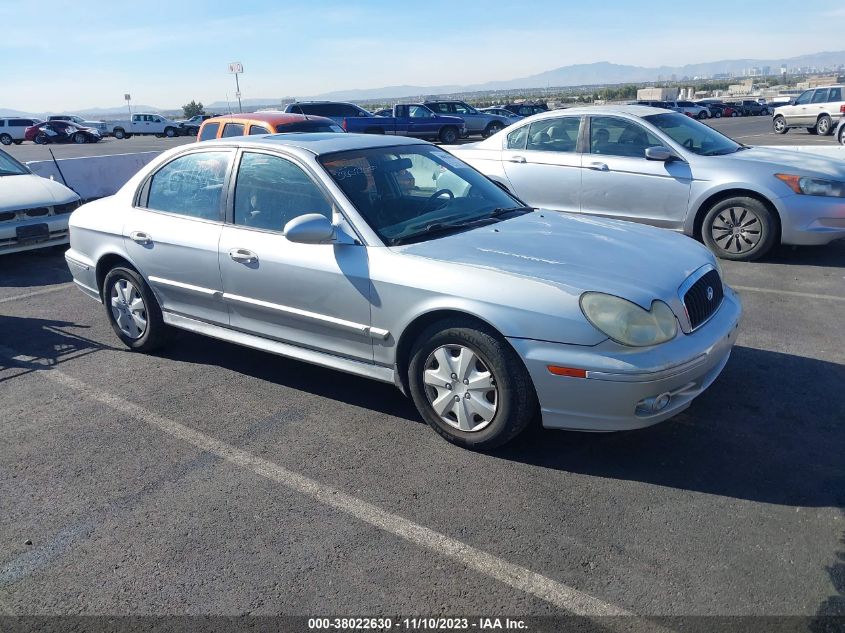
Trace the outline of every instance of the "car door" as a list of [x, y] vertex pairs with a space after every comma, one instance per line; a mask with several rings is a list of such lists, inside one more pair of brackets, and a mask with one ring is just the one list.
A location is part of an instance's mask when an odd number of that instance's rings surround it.
[[[407, 135], [422, 138], [435, 136], [439, 133], [440, 123], [435, 117], [435, 113], [426, 107], [418, 105], [412, 105], [408, 107], [408, 119], [401, 121], [405, 127]], [[400, 127], [400, 122], [397, 117], [397, 133], [399, 133]]]
[[223, 229], [219, 247], [219, 267], [232, 327], [265, 337], [342, 356], [372, 362], [372, 340], [369, 336], [370, 314], [370, 288], [367, 248], [359, 244], [304, 244], [287, 241], [282, 230], [288, 221], [303, 214], [318, 213], [332, 219], [335, 206], [329, 195], [308, 170], [294, 159], [267, 152], [249, 150], [242, 153], [233, 186], [228, 222]]
[[812, 117], [807, 113], [814, 90], [807, 90], [798, 97], [793, 105], [784, 107], [783, 114], [788, 126], [800, 126], [808, 124]]
[[235, 153], [235, 149], [214, 149], [183, 154], [166, 163], [154, 172], [143, 184], [124, 225], [123, 234], [127, 254], [153, 289], [164, 311], [219, 324], [228, 324], [228, 310], [222, 299], [222, 284], [218, 263], [218, 245], [223, 224], [225, 186]]
[[646, 223], [668, 228], [682, 229], [687, 212], [692, 177], [689, 164], [683, 160], [653, 161], [645, 158], [645, 148], [668, 145], [637, 122], [626, 118], [611, 116], [589, 116], [588, 150], [583, 156], [581, 196], [581, 212]]
[[811, 127], [816, 125], [819, 115], [823, 113], [827, 108], [829, 89], [827, 88], [817, 88], [814, 93], [807, 108], [807, 118], [805, 122]]
[[487, 120], [487, 116], [479, 112], [462, 102], [451, 103], [453, 110], [453, 115], [462, 118], [465, 122], [467, 130], [469, 134], [475, 134], [483, 132], [486, 126]]
[[502, 153], [502, 166], [515, 194], [531, 206], [571, 212], [580, 212], [581, 168], [581, 156], [578, 145], [582, 116], [573, 115], [542, 119], [519, 127], [507, 135]]

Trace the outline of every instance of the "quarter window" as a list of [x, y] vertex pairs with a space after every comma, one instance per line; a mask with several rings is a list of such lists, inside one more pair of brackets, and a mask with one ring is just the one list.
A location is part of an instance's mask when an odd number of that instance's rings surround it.
[[508, 134], [506, 148], [518, 150], [525, 149], [529, 126], [525, 125], [520, 127]]
[[211, 220], [219, 220], [221, 216], [221, 200], [223, 187], [231, 156], [231, 152], [197, 152], [173, 160], [158, 170], [151, 179], [146, 207], [155, 210], [169, 212], [196, 218]]
[[249, 129], [249, 135], [269, 134], [271, 132], [267, 128], [257, 125], [251, 125]]
[[590, 131], [590, 153], [597, 154], [644, 158], [647, 147], [662, 146], [661, 142], [649, 132], [637, 124], [623, 119], [612, 117], [592, 117]]
[[326, 196], [305, 171], [287, 159], [262, 153], [246, 152], [242, 157], [236, 182], [234, 206], [234, 223], [238, 225], [281, 232], [288, 221], [301, 215], [312, 213], [318, 213], [332, 219], [332, 204]]
[[828, 98], [828, 102], [838, 102], [842, 101], [842, 88], [839, 87], [835, 88], [831, 88], [829, 92]]
[[576, 150], [577, 139], [580, 126], [580, 117], [566, 117], [562, 118], [546, 119], [531, 124], [526, 149], [537, 151], [572, 152]]
[[202, 141], [214, 139], [216, 138], [219, 127], [219, 123], [215, 122], [204, 125], [203, 124], [200, 134], [199, 140]]

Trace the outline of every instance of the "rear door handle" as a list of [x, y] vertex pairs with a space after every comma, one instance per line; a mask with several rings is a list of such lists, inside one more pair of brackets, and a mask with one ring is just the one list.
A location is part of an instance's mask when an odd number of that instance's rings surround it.
[[245, 264], [257, 262], [258, 258], [256, 254], [247, 249], [241, 248], [234, 248], [229, 251], [230, 258], [236, 262]]
[[526, 159], [524, 157], [520, 156], [514, 156], [507, 160], [510, 162], [523, 164], [526, 163]]
[[130, 233], [130, 238], [137, 243], [143, 245], [147, 245], [152, 243], [152, 239], [147, 233], [139, 231], [134, 231]]
[[589, 169], [600, 171], [609, 171], [609, 168], [607, 164], [599, 162], [594, 162], [586, 164]]

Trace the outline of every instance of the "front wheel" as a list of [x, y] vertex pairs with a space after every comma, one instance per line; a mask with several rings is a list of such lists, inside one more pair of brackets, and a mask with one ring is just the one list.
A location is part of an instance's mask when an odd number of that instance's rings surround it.
[[74, 134], [73, 139], [74, 143], [79, 144], [83, 144], [87, 142], [87, 138], [85, 134], [81, 132], [78, 132]]
[[47, 144], [49, 141], [48, 137], [44, 134], [37, 134], [34, 139], [34, 143], [39, 144]]
[[171, 127], [167, 127], [164, 131], [164, 135], [168, 138], [173, 138], [177, 136], [177, 132], [175, 128]]
[[737, 111], [733, 111], [730, 116], [733, 118], [740, 116], [738, 112]]
[[447, 126], [441, 129], [439, 133], [438, 137], [441, 143], [446, 144], [454, 144], [458, 139], [458, 132], [456, 128]]
[[776, 116], [773, 121], [773, 129], [776, 133], [780, 134], [784, 134], [788, 132], [788, 128], [786, 124], [784, 116]]
[[515, 438], [536, 417], [538, 406], [532, 381], [521, 359], [507, 342], [490, 327], [464, 319], [445, 319], [430, 326], [420, 334], [412, 351], [408, 380], [414, 403], [425, 421], [447, 440], [462, 447], [480, 450], [493, 449]]
[[148, 352], [157, 349], [164, 341], [166, 330], [158, 303], [149, 287], [140, 275], [130, 268], [116, 267], [107, 273], [103, 286], [104, 303], [108, 318], [116, 334], [125, 345], [135, 351]]
[[704, 111], [703, 111], [699, 113], [697, 117], [699, 120], [703, 120], [708, 118], [708, 114]]
[[778, 242], [777, 223], [769, 209], [759, 200], [748, 197], [734, 197], [722, 201], [713, 206], [707, 213], [702, 224], [702, 236], [705, 243], [719, 258], [742, 261], [754, 261], [765, 255]]
[[832, 130], [832, 122], [830, 116], [825, 114], [820, 116], [816, 124], [816, 128], [818, 135], [823, 136], [827, 136]]

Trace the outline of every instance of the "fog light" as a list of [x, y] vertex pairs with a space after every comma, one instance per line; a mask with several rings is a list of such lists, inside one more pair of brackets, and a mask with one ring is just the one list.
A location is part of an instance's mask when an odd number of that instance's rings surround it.
[[636, 412], [638, 415], [645, 416], [652, 415], [658, 413], [667, 407], [670, 403], [672, 397], [670, 393], [664, 393], [659, 395], [641, 400], [636, 407]]
[[652, 411], [657, 412], [665, 408], [670, 403], [671, 397], [670, 393], [665, 393], [656, 397], [652, 405]]

